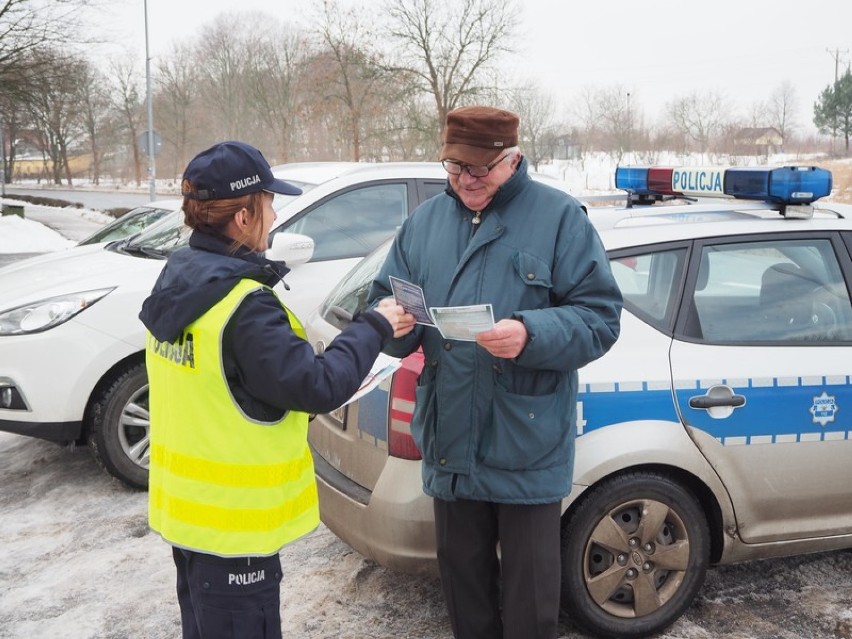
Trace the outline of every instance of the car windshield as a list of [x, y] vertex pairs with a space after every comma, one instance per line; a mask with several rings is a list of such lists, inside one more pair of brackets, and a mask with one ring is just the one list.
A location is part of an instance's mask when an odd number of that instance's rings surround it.
[[327, 297], [321, 308], [321, 312], [326, 321], [342, 330], [349, 324], [356, 313], [366, 308], [368, 295], [374, 278], [382, 265], [392, 244], [392, 238], [382, 244], [366, 257], [339, 282]]
[[[166, 258], [176, 250], [187, 244], [192, 229], [183, 224], [183, 211], [177, 211], [171, 213], [129, 241], [114, 249], [133, 254], [159, 258]], [[273, 209], [277, 212], [300, 196], [291, 196], [275, 194], [273, 201]], [[289, 180], [288, 182], [299, 186], [304, 193], [312, 189], [315, 185]]]
[[171, 209], [146, 205], [132, 209], [119, 218], [103, 227], [88, 237], [78, 243], [81, 245], [86, 245], [111, 241], [125, 238], [136, 234], [149, 227], [170, 213]]

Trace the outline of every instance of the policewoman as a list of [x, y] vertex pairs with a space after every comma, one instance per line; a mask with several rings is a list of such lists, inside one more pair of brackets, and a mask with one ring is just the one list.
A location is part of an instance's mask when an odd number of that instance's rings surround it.
[[411, 329], [402, 308], [392, 302], [358, 315], [321, 356], [315, 355], [297, 318], [283, 304], [271, 288], [289, 271], [284, 265], [266, 260], [267, 237], [274, 219], [273, 194], [299, 195], [301, 189], [275, 178], [261, 152], [245, 143], [230, 141], [214, 145], [197, 155], [186, 167], [182, 183], [184, 222], [193, 229], [188, 246], [171, 255], [139, 315], [147, 329], [146, 362], [150, 385], [150, 431], [149, 524], [173, 547], [183, 639], [281, 638], [279, 549], [316, 528], [319, 521], [314, 471], [306, 437], [309, 413], [327, 412], [341, 405], [356, 391], [386, 341]]

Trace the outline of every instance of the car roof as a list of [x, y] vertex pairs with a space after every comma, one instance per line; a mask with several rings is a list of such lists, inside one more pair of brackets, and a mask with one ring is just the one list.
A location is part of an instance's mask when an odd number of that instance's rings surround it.
[[371, 179], [392, 178], [402, 175], [408, 177], [446, 177], [446, 173], [439, 162], [399, 162], [377, 163], [351, 162], [306, 162], [282, 164], [273, 166], [272, 171], [275, 176], [284, 180], [288, 179], [305, 183], [319, 185], [337, 177], [348, 176], [362, 176], [367, 173]]
[[[278, 178], [306, 184], [319, 185], [336, 178], [345, 177], [355, 181], [366, 180], [391, 179], [402, 177], [411, 178], [423, 178], [446, 179], [447, 174], [440, 162], [383, 162], [379, 163], [357, 162], [305, 162], [297, 163], [280, 164], [272, 167], [273, 174]], [[556, 177], [530, 170], [529, 175], [538, 181], [568, 192], [568, 184]]]
[[673, 206], [628, 208], [615, 208], [599, 211], [591, 207], [588, 214], [608, 250], [646, 245], [654, 243], [726, 235], [744, 235], [760, 233], [811, 230], [852, 230], [852, 221], [827, 208], [817, 209], [812, 218], [800, 219], [782, 217], [777, 207], [767, 203], [731, 201], [726, 205], [722, 203], [703, 203]]

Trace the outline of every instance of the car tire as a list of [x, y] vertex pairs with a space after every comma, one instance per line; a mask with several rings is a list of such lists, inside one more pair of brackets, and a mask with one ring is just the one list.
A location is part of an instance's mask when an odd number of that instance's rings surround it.
[[141, 362], [118, 371], [113, 377], [104, 384], [92, 402], [88, 435], [88, 443], [97, 462], [109, 473], [131, 487], [146, 490], [148, 483], [148, 472], [150, 448], [149, 441], [148, 380], [145, 365]]
[[703, 584], [709, 560], [710, 540], [706, 516], [694, 494], [667, 475], [648, 472], [632, 472], [611, 478], [592, 488], [566, 517], [562, 531], [562, 608], [570, 621], [594, 636], [631, 639], [658, 633], [676, 621], [691, 603]]

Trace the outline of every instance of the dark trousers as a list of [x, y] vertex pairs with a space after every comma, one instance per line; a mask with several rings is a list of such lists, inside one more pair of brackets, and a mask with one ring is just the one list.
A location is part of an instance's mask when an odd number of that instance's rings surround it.
[[[557, 638], [561, 577], [560, 522], [561, 503], [538, 505], [518, 505], [462, 500], [451, 502], [435, 499], [434, 504], [438, 557], [442, 586], [454, 635], [458, 639], [551, 639]], [[500, 559], [497, 554], [498, 541], [500, 549]]]
[[281, 639], [280, 600], [281, 563], [278, 555], [266, 557], [223, 558], [173, 547], [173, 556], [177, 571], [177, 594], [180, 607], [183, 639]]

